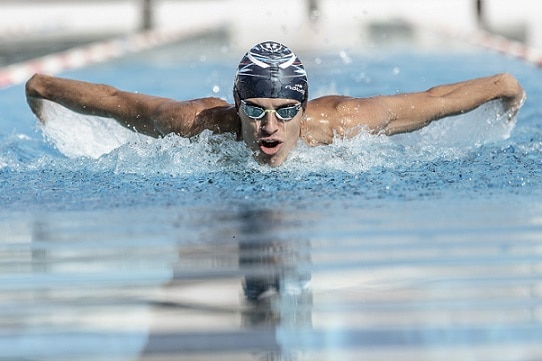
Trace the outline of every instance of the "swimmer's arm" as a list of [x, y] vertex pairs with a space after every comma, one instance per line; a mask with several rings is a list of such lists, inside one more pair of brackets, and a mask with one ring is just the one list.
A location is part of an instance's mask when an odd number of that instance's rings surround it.
[[[205, 129], [229, 131], [231, 127], [235, 129], [236, 123], [227, 125], [232, 113], [226, 102], [215, 98], [207, 98], [181, 102], [170, 99], [123, 91], [107, 85], [91, 83], [36, 74], [26, 83], [26, 90], [27, 102], [34, 113], [40, 120], [44, 120], [41, 104], [43, 100], [49, 100], [60, 104], [73, 111], [83, 114], [112, 118], [128, 128], [144, 134], [157, 137], [172, 132], [188, 137], [198, 134]], [[226, 112], [230, 117], [220, 116], [221, 112]]]
[[147, 135], [156, 136], [160, 135], [150, 120], [150, 114], [161, 104], [169, 100], [163, 98], [153, 97], [135, 93], [124, 92], [107, 85], [90, 83], [81, 81], [54, 77], [40, 74], [35, 74], [26, 84], [26, 90], [27, 102], [34, 113], [41, 121], [45, 121], [42, 109], [42, 101], [47, 100], [57, 103], [77, 113], [112, 118], [127, 127]]
[[235, 107], [217, 98], [204, 98], [181, 102], [172, 100], [163, 103], [152, 113], [152, 122], [155, 128], [163, 135], [173, 132], [185, 137], [190, 137], [198, 134], [205, 130], [210, 130], [216, 134], [229, 132], [236, 133], [239, 137], [241, 133], [241, 124]]
[[413, 131], [421, 128], [436, 120], [446, 117], [465, 113], [475, 109], [487, 102], [498, 99], [502, 100], [507, 112], [511, 117], [515, 115], [525, 100], [525, 92], [514, 77], [508, 74], [498, 74], [489, 77], [474, 79], [462, 82], [434, 87], [424, 92], [404, 94], [387, 97], [376, 97], [371, 100], [373, 106], [380, 110], [374, 110], [384, 122], [372, 124], [373, 131], [380, 132], [389, 135]]
[[357, 98], [341, 96], [326, 96], [310, 101], [307, 110], [306, 121], [302, 130], [302, 136], [310, 144], [330, 144], [335, 136], [355, 136], [362, 128], [374, 134], [383, 134], [390, 135], [412, 131], [425, 127], [433, 121], [446, 117], [460, 114], [470, 111], [491, 100], [501, 99], [508, 113], [511, 117], [515, 115], [525, 100], [525, 92], [514, 77], [508, 74], [499, 74], [489, 77], [474, 79], [462, 82], [434, 87], [424, 92], [409, 93], [390, 96], [379, 96], [368, 98]]

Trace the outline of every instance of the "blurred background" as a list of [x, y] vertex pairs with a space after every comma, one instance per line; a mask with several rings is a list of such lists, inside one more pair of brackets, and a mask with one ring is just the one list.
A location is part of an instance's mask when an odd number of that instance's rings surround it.
[[129, 34], [147, 29], [183, 27], [187, 28], [204, 22], [210, 28], [223, 29], [229, 37], [230, 45], [246, 48], [260, 41], [271, 39], [281, 41], [294, 48], [319, 47], [323, 46], [340, 48], [398, 41], [413, 36], [413, 28], [422, 27], [469, 33], [479, 29], [488, 30], [525, 43], [536, 48], [542, 48], [542, 25], [539, 20], [542, 10], [542, 2], [534, 0], [409, 0], [274, 0], [270, 1], [254, 0], [13, 0], [0, 0], [0, 67], [79, 45], [107, 38]]

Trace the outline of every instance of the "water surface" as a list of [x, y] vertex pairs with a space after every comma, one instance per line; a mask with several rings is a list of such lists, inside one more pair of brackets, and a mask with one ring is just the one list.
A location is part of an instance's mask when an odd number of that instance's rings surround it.
[[[128, 131], [102, 119], [84, 118], [54, 107], [49, 109], [51, 120], [45, 129], [38, 127], [24, 102], [22, 86], [2, 90], [0, 124], [0, 359], [71, 360], [229, 360], [439, 359], [475, 359], [529, 360], [542, 358], [541, 269], [542, 210], [541, 183], [540, 69], [491, 53], [470, 50], [454, 54], [382, 49], [371, 52], [347, 50], [336, 53], [308, 52], [299, 56], [305, 61], [311, 84], [311, 97], [332, 93], [360, 96], [422, 90], [438, 84], [506, 71], [518, 77], [529, 97], [516, 122], [506, 122], [498, 103], [492, 103], [469, 115], [437, 122], [417, 133], [391, 137], [361, 136], [326, 147], [310, 148], [300, 143], [285, 165], [274, 169], [256, 164], [242, 143], [227, 135], [213, 137], [206, 133], [189, 141], [175, 136], [155, 140]], [[197, 43], [178, 45], [60, 75], [114, 85], [123, 89], [183, 99], [205, 96], [219, 96], [229, 100], [234, 69], [242, 53], [214, 42], [204, 47]]]

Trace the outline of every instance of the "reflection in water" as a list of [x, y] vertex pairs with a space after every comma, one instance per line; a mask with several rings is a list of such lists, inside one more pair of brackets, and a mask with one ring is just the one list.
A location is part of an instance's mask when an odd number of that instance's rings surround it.
[[[201, 211], [165, 210], [150, 218], [148, 210], [113, 213], [60, 214], [16, 223], [17, 233], [0, 226], [0, 360], [15, 360], [212, 361], [311, 360], [364, 359], [396, 360], [473, 359], [542, 360], [540, 238], [540, 211], [512, 205], [516, 217], [503, 220], [504, 226], [487, 227], [485, 209], [512, 207], [497, 200], [468, 208], [462, 205], [446, 212], [472, 216], [471, 228], [448, 226], [420, 227], [442, 204], [420, 203], [400, 205], [393, 209], [349, 212], [348, 217], [314, 217], [314, 213], [293, 214], [274, 211], [216, 212], [207, 208]], [[356, 218], [365, 220], [358, 225], [351, 222]]]
[[[310, 243], [306, 240], [282, 240], [277, 237], [277, 230], [282, 228], [284, 214], [266, 210], [264, 211], [248, 212], [241, 215], [242, 223], [242, 236], [239, 243], [239, 265], [244, 274], [243, 290], [247, 301], [250, 305], [243, 313], [243, 323], [245, 327], [252, 328], [260, 326], [267, 326], [306, 329], [311, 327], [312, 301], [312, 295], [310, 291], [310, 282], [311, 276], [308, 268], [310, 260]], [[260, 357], [264, 360], [273, 360], [294, 359], [290, 349], [286, 351], [276, 338], [276, 349], [264, 351]]]
[[184, 357], [193, 360], [229, 359], [223, 353], [231, 354], [232, 359], [271, 360], [294, 360], [299, 350], [288, 349], [281, 342], [283, 330], [311, 329], [312, 297], [310, 290], [310, 241], [283, 237], [284, 231], [292, 220], [281, 212], [268, 210], [258, 210], [238, 213], [228, 222], [231, 226], [227, 230], [217, 229], [212, 232], [210, 244], [179, 244], [180, 261], [176, 266], [173, 278], [163, 289], [161, 295], [152, 302], [154, 315], [148, 341], [141, 360], [153, 359], [157, 354], [174, 354], [176, 359]]

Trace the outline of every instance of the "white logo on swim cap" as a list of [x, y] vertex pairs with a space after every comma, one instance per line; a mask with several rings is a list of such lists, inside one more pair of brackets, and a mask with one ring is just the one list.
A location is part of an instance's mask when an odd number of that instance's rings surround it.
[[291, 90], [296, 91], [304, 95], [305, 93], [305, 91], [302, 84], [295, 84], [293, 85], [286, 85], [285, 88]]

